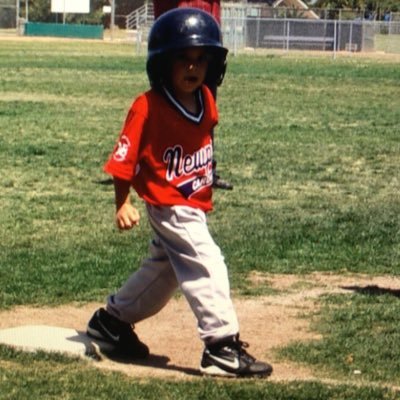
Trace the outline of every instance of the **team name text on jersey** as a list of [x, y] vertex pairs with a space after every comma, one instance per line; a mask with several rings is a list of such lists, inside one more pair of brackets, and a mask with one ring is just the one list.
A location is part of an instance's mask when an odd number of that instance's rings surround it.
[[163, 156], [163, 160], [167, 165], [166, 180], [171, 181], [184, 175], [186, 176], [202, 169], [206, 170], [212, 168], [212, 160], [213, 158], [212, 145], [208, 144], [192, 154], [188, 154], [184, 155], [182, 146], [178, 145], [166, 149]]

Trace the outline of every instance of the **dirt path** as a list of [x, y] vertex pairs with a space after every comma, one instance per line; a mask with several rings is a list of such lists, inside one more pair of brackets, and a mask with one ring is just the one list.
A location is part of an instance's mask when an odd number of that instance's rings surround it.
[[[249, 352], [258, 358], [271, 362], [274, 368], [272, 381], [308, 380], [316, 378], [310, 370], [292, 363], [284, 363], [274, 358], [274, 348], [284, 346], [295, 340], [303, 341], [318, 338], [318, 335], [310, 330], [309, 321], [304, 316], [318, 307], [317, 299], [321, 294], [338, 292], [347, 293], [369, 287], [378, 290], [400, 290], [400, 278], [382, 277], [370, 277], [362, 275], [341, 276], [329, 274], [313, 274], [305, 276], [277, 275], [253, 275], [252, 280], [255, 285], [269, 285], [278, 291], [275, 295], [251, 298], [238, 298], [233, 296], [241, 327], [241, 338], [250, 344]], [[138, 324], [136, 330], [142, 340], [148, 344], [153, 355], [142, 365], [113, 361], [106, 358], [93, 364], [99, 368], [124, 372], [130, 376], [147, 378], [156, 377], [163, 377], [175, 379], [187, 379], [198, 375], [197, 369], [202, 350], [202, 344], [198, 338], [195, 320], [185, 300], [181, 298], [170, 302], [164, 310], [154, 317]], [[18, 307], [12, 310], [0, 312], [0, 329], [17, 326], [33, 324], [41, 324], [71, 328], [84, 332], [88, 320], [96, 308], [103, 305], [96, 303], [82, 305], [68, 305], [55, 308], [45, 307], [38, 308]]]

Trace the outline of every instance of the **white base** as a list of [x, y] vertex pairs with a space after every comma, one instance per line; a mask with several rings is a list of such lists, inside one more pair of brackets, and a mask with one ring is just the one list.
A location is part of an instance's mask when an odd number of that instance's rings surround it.
[[[88, 357], [95, 359], [101, 359], [100, 349], [98, 344], [84, 333], [73, 329], [42, 325], [28, 325], [0, 330], [0, 344], [7, 345], [21, 350], [33, 352], [41, 350], [43, 351], [63, 353], [75, 356]], [[102, 342], [101, 346], [104, 350], [104, 345]]]

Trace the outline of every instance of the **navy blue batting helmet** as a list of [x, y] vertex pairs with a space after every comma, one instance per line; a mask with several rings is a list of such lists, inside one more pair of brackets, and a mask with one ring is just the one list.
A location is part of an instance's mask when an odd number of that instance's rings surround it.
[[226, 70], [226, 58], [228, 51], [222, 44], [222, 35], [218, 24], [214, 17], [208, 13], [196, 8], [176, 8], [161, 15], [155, 22], [149, 34], [148, 42], [147, 71], [151, 86], [156, 87], [165, 84], [169, 73], [169, 57], [175, 52], [190, 47], [204, 47], [211, 56], [206, 75], [205, 84], [214, 87], [221, 84]]

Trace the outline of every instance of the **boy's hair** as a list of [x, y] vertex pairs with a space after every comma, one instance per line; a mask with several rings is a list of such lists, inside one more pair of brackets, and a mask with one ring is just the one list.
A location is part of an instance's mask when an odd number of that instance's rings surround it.
[[207, 53], [211, 55], [204, 83], [210, 87], [215, 87], [221, 84], [223, 80], [226, 68], [226, 58], [228, 51], [222, 44], [222, 35], [218, 24], [214, 18], [208, 13], [196, 8], [178, 8], [167, 12], [160, 16], [155, 22], [150, 32], [148, 42], [148, 55], [146, 68], [150, 83], [152, 87], [159, 88], [163, 85], [168, 83], [170, 68], [170, 60], [172, 55], [177, 51], [191, 47], [201, 47], [206, 49]]

